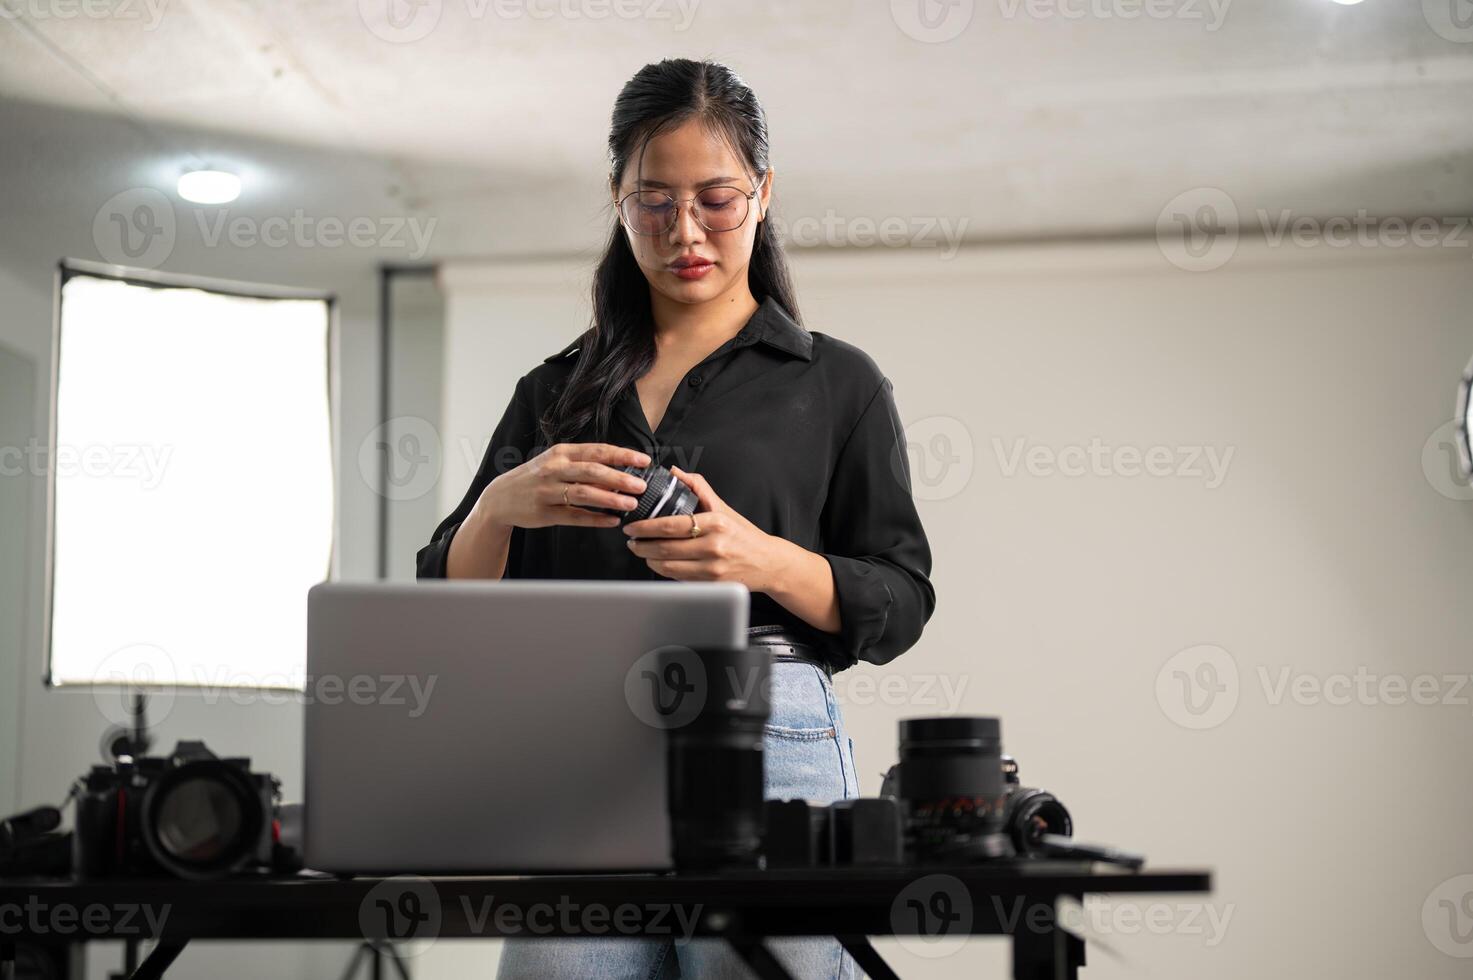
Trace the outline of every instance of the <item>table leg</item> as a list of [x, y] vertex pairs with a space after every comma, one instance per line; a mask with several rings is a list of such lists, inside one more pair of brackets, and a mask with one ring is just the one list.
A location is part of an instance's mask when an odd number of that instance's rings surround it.
[[795, 980], [792, 976], [761, 939], [741, 939], [728, 937], [728, 942], [734, 950], [747, 964], [760, 980]]
[[1017, 980], [1077, 980], [1079, 967], [1085, 963], [1085, 945], [1082, 940], [1057, 926], [1055, 915], [1051, 910], [1045, 921], [1025, 926], [1020, 922], [1019, 927], [1012, 935], [1013, 953], [1013, 977]]
[[15, 960], [16, 952], [15, 945], [10, 942], [0, 942], [0, 980], [14, 980], [16, 971]]
[[875, 980], [899, 980], [898, 976], [889, 966], [864, 935], [842, 935], [836, 937], [844, 948], [849, 952], [865, 975]]
[[167, 968], [175, 961], [186, 945], [186, 941], [171, 942], [162, 940], [153, 949], [148, 956], [132, 975], [129, 980], [161, 980]]

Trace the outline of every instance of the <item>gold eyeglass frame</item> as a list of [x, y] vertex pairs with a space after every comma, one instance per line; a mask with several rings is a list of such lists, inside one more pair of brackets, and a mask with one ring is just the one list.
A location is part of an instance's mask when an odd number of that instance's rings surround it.
[[[694, 205], [697, 195], [679, 200], [661, 191], [649, 189], [632, 191], [617, 200], [616, 212], [622, 224], [633, 233], [646, 237], [656, 237], [667, 234], [679, 221], [681, 205], [689, 203], [696, 221], [705, 231], [718, 234], [737, 230], [744, 225], [747, 217], [751, 215], [753, 199], [760, 194], [762, 187], [767, 181], [769, 175], [765, 175], [752, 192], [741, 192], [740, 188], [733, 185], [713, 185], [702, 189], [702, 191], [726, 188], [735, 190], [748, 200], [747, 211], [740, 222], [730, 228], [714, 229], [708, 226], [701, 215], [699, 208]], [[654, 232], [643, 232], [633, 227], [624, 215], [623, 204], [630, 198], [643, 193], [660, 193], [672, 202], [672, 216], [667, 226], [662, 230]]]

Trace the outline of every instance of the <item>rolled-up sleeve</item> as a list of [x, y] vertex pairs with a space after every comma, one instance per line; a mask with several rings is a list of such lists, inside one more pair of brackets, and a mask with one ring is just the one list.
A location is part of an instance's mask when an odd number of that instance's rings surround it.
[[887, 663], [916, 644], [935, 607], [935, 592], [929, 577], [933, 556], [913, 500], [904, 433], [888, 378], [884, 377], [840, 452], [821, 518], [824, 555], [832, 567], [841, 619], [839, 646], [849, 662]]
[[[524, 376], [517, 384], [511, 399], [489, 441], [481, 464], [460, 504], [436, 528], [429, 543], [416, 553], [416, 578], [446, 578], [448, 554], [454, 535], [469, 515], [483, 491], [497, 476], [520, 465], [536, 453], [538, 426], [529, 396], [529, 379]], [[513, 528], [505, 576], [512, 578], [518, 565], [523, 534], [522, 528]]]

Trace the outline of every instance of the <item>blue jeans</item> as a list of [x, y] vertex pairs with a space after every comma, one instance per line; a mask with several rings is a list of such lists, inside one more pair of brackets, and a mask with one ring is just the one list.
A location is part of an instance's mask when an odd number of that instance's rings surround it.
[[[772, 710], [764, 741], [765, 797], [777, 799], [803, 798], [822, 803], [859, 796], [852, 747], [828, 677], [817, 667], [808, 663], [781, 661], [773, 663], [771, 692]], [[729, 980], [751, 977], [750, 971], [722, 940], [700, 939], [681, 941], [628, 938], [616, 939], [508, 940], [504, 943], [497, 980], [583, 980], [588, 977], [615, 980]], [[858, 975], [852, 959], [833, 938], [798, 938], [770, 940], [768, 945], [797, 980], [851, 980]]]

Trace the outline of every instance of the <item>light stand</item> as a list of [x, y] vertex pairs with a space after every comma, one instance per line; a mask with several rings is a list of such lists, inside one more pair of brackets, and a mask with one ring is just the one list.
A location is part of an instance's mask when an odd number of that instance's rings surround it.
[[367, 956], [371, 980], [383, 980], [383, 958], [387, 956], [401, 980], [410, 980], [406, 965], [392, 944], [387, 942], [383, 943], [383, 948], [370, 941], [363, 941], [355, 950], [343, 975], [341, 980], [351, 980], [357, 972], [360, 962]]

